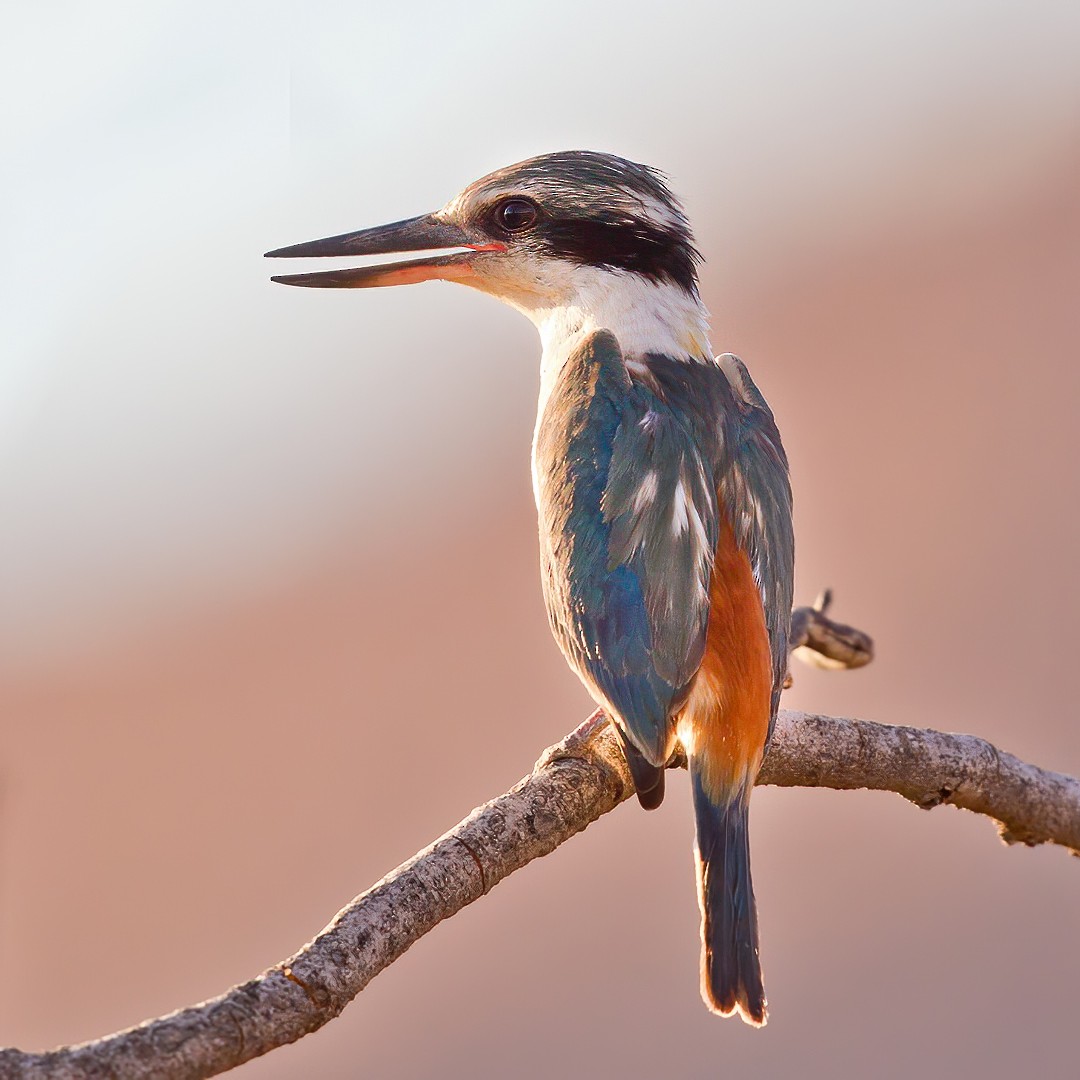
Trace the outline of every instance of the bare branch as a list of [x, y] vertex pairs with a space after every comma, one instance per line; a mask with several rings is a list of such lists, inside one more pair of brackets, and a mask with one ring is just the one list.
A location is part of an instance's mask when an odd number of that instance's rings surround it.
[[[456, 827], [344, 908], [318, 937], [285, 962], [217, 998], [91, 1043], [40, 1054], [0, 1050], [0, 1078], [192, 1078], [212, 1076], [299, 1038], [331, 1020], [378, 974], [437, 924], [480, 897], [515, 870], [548, 853], [629, 797], [634, 789], [615, 738], [603, 715], [598, 713], [542, 756], [533, 772], [510, 791], [474, 811]], [[927, 809], [945, 802], [993, 817], [1007, 842], [1056, 843], [1080, 854], [1080, 781], [1031, 766], [976, 737], [782, 711], [759, 784], [892, 790]]]
[[1005, 843], [1058, 844], [1080, 856], [1080, 780], [1031, 765], [975, 736], [802, 713], [782, 711], [758, 783], [781, 786], [824, 787], [840, 790], [867, 789], [896, 792], [924, 810], [947, 804], [993, 818]]

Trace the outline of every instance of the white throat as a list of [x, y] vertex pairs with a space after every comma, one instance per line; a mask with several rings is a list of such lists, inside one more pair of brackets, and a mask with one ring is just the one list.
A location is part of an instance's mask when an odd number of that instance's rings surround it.
[[713, 357], [708, 339], [707, 314], [700, 300], [673, 283], [651, 281], [629, 272], [575, 267], [573, 285], [565, 302], [520, 306], [538, 328], [543, 348], [538, 418], [567, 358], [584, 339], [599, 329], [610, 331], [617, 339], [630, 373], [644, 370], [643, 357], [650, 353], [685, 359], [689, 362], [707, 362]]

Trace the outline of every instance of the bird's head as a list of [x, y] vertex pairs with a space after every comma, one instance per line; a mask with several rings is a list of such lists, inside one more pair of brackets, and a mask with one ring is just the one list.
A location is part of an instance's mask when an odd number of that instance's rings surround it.
[[699, 259], [685, 214], [661, 174], [648, 167], [610, 155], [582, 150], [544, 155], [501, 169], [471, 184], [438, 211], [392, 224], [358, 231], [268, 252], [269, 257], [360, 256], [415, 252], [442, 253], [354, 269], [276, 276], [273, 281], [305, 287], [360, 288], [413, 283], [436, 279], [460, 282], [498, 297], [542, 323], [551, 310], [587, 306], [589, 296], [629, 286], [658, 285], [697, 305], [696, 267]]

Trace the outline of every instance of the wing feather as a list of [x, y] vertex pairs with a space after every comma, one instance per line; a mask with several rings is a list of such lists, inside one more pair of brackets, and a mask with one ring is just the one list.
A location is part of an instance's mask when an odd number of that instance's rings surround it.
[[726, 353], [717, 359], [740, 402], [739, 425], [720, 485], [720, 495], [735, 530], [736, 542], [749, 556], [761, 594], [773, 663], [773, 685], [771, 735], [788, 664], [788, 649], [794, 573], [794, 540], [792, 514], [792, 497], [787, 459], [772, 411], [739, 358]]
[[542, 574], [548, 608], [556, 638], [573, 667], [598, 698], [612, 709], [627, 735], [651, 764], [663, 764], [671, 750], [671, 716], [687, 692], [701, 662], [708, 622], [710, 573], [718, 530], [715, 479], [711, 462], [684, 417], [648, 385], [630, 381], [616, 339], [607, 332], [596, 332], [567, 361], [538, 425], [534, 458], [541, 523]]

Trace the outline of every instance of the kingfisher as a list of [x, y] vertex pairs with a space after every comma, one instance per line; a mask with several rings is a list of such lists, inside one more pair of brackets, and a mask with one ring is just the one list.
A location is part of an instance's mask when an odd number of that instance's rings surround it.
[[642, 807], [653, 809], [663, 800], [665, 768], [681, 755], [688, 764], [696, 826], [696, 861], [702, 924], [701, 993], [711, 1011], [762, 1026], [767, 1017], [748, 835], [748, 801], [773, 729], [787, 670], [794, 559], [791, 494], [787, 460], [772, 412], [739, 358], [712, 352], [698, 281], [699, 254], [685, 211], [660, 171], [606, 153], [567, 151], [531, 158], [476, 180], [434, 213], [267, 252], [268, 257], [299, 258], [421, 253], [415, 258], [349, 269], [275, 276], [272, 281], [307, 288], [365, 288], [445, 280], [486, 292], [524, 313], [538, 328], [542, 345], [538, 409], [532, 447], [532, 479], [538, 512], [542, 585], [552, 632], [569, 665], [614, 724]]

